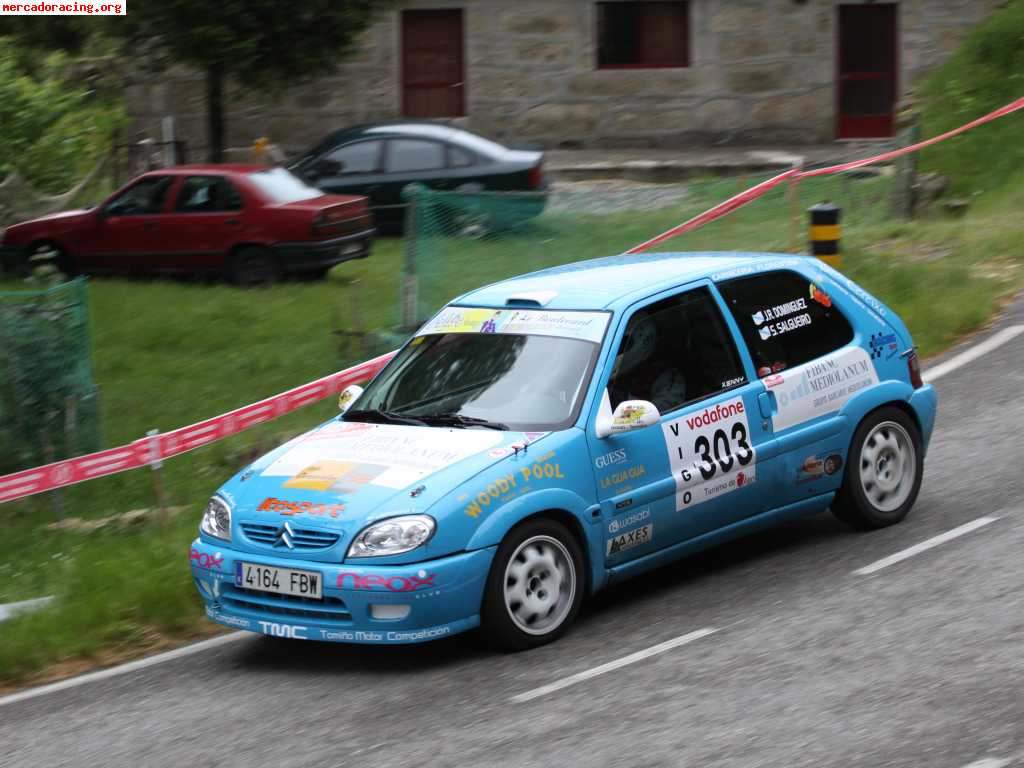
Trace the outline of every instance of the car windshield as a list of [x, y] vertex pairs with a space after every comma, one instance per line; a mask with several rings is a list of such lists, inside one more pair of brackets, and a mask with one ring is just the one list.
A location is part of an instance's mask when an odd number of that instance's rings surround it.
[[391, 419], [396, 423], [421, 423], [431, 425], [541, 431], [566, 428], [575, 420], [600, 344], [581, 339], [550, 336], [463, 332], [418, 336], [396, 357], [346, 414], [345, 420]]
[[275, 203], [283, 204], [312, 199], [324, 195], [322, 191], [307, 184], [289, 171], [283, 168], [276, 167], [268, 169], [252, 172], [248, 174], [251, 181], [268, 197]]

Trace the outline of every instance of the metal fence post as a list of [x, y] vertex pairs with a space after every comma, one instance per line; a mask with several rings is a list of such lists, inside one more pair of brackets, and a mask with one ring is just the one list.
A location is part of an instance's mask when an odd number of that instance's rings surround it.
[[420, 185], [410, 184], [403, 191], [403, 195], [408, 201], [406, 213], [404, 259], [401, 304], [401, 327], [403, 331], [413, 331], [418, 324], [417, 242], [420, 235], [421, 197]]

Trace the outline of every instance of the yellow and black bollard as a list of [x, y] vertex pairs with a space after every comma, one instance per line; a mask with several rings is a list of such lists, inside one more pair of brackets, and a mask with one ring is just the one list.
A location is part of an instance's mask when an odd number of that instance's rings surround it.
[[841, 233], [840, 220], [841, 208], [829, 202], [824, 202], [811, 207], [808, 211], [810, 215], [810, 238], [811, 254], [838, 270], [842, 267], [842, 258], [840, 250], [840, 237]]

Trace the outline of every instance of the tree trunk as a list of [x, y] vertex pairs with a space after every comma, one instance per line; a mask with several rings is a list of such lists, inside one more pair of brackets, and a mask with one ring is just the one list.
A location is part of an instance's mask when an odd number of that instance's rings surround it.
[[223, 72], [219, 65], [211, 65], [208, 69], [206, 75], [206, 101], [208, 124], [208, 160], [213, 163], [223, 162], [224, 140], [224, 114], [223, 93], [224, 77]]

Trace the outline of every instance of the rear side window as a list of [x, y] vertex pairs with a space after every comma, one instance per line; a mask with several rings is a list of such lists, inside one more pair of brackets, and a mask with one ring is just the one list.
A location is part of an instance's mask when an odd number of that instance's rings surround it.
[[791, 271], [777, 271], [731, 280], [718, 286], [738, 325], [752, 355], [759, 378], [797, 366], [830, 353], [848, 344], [853, 339], [853, 331], [849, 322], [833, 304], [830, 296], [803, 276]]
[[455, 168], [472, 167], [475, 163], [475, 158], [467, 151], [457, 147], [449, 145], [448, 149], [449, 167]]
[[217, 212], [240, 210], [243, 206], [242, 198], [234, 187], [226, 178], [210, 176], [194, 176], [186, 178], [179, 192], [175, 207], [175, 211], [190, 213]]
[[409, 172], [437, 170], [445, 167], [444, 145], [436, 142], [416, 139], [393, 139], [389, 143], [386, 165], [387, 172]]

